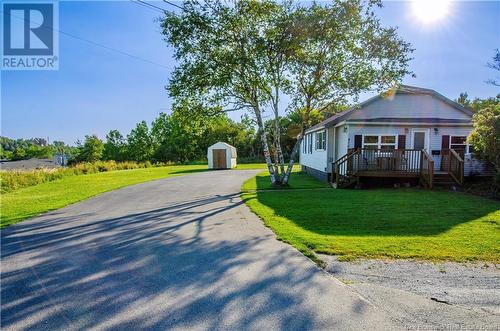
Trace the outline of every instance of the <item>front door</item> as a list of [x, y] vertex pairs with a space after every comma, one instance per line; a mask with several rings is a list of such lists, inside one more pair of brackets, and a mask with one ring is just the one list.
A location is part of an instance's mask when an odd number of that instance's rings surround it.
[[216, 169], [225, 169], [227, 168], [226, 151], [225, 149], [213, 149], [213, 168]]
[[424, 149], [428, 150], [429, 138], [428, 139], [429, 134], [429, 130], [427, 129], [412, 129], [412, 134], [411, 138], [412, 144], [411, 142], [412, 149], [422, 150]]
[[[415, 150], [424, 150], [424, 149], [428, 151], [429, 147], [429, 130], [427, 129], [412, 129], [411, 132], [411, 148]], [[414, 164], [415, 167], [418, 168], [420, 167], [420, 157], [421, 157], [420, 153], [418, 153], [416, 162]]]

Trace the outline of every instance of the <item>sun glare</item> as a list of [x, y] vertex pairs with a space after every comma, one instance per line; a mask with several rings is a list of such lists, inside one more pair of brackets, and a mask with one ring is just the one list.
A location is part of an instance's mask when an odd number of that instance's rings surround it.
[[443, 19], [448, 15], [450, 4], [450, 0], [412, 0], [412, 6], [413, 12], [418, 20], [425, 24], [430, 24], [434, 23]]

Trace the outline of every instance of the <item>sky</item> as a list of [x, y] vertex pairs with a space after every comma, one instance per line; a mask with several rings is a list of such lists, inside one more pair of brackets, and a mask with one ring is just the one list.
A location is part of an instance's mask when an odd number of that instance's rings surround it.
[[[71, 144], [89, 134], [95, 134], [104, 139], [108, 130], [117, 129], [125, 135], [140, 121], [145, 120], [149, 123], [161, 112], [169, 112], [171, 103], [165, 87], [176, 64], [172, 57], [173, 51], [162, 38], [161, 31], [157, 19], [161, 13], [129, 1], [60, 1], [59, 6], [59, 30], [66, 34], [59, 34], [59, 71], [1, 71], [1, 135], [15, 138], [48, 137], [50, 141], [61, 140]], [[460, 1], [452, 2], [447, 16], [432, 24], [425, 24], [416, 18], [409, 1], [386, 1], [378, 13], [384, 26], [397, 26], [400, 36], [411, 43], [415, 50], [410, 67], [417, 77], [405, 77], [402, 83], [434, 89], [450, 98], [456, 98], [462, 92], [467, 92], [470, 97], [486, 98], [500, 93], [500, 89], [484, 82], [495, 77], [495, 73], [486, 66], [500, 46], [500, 1]], [[150, 2], [167, 9], [178, 10], [163, 2]], [[239, 120], [241, 113], [231, 113], [232, 119]], [[372, 95], [364, 94], [360, 101]], [[101, 48], [93, 43], [107, 46]]]

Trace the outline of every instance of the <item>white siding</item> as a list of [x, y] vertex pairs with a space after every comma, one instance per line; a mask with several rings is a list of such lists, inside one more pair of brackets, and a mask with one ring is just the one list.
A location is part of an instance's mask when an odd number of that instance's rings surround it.
[[335, 160], [339, 159], [340, 158], [346, 154], [348, 149], [349, 132], [344, 132], [344, 127], [347, 127], [348, 131], [349, 130], [349, 126], [348, 126], [339, 126], [335, 128], [336, 133], [335, 134], [335, 152], [336, 156]]
[[[431, 142], [430, 146], [431, 151], [434, 150], [441, 150], [442, 142], [442, 135], [457, 136], [467, 136], [471, 133], [472, 127], [439, 127], [437, 136], [434, 132], [432, 128], [431, 133]], [[472, 168], [479, 172], [483, 172], [482, 163], [472, 159], [471, 154], [466, 154], [464, 162], [464, 175], [466, 176], [470, 175]], [[435, 167], [436, 170], [440, 170], [441, 162], [441, 156], [433, 156]]]
[[327, 172], [327, 152], [330, 142], [328, 133], [326, 136], [326, 144], [327, 148], [324, 150], [316, 150], [315, 142], [315, 138], [316, 132], [321, 132], [324, 130], [320, 130], [315, 132], [307, 134], [306, 136], [309, 135], [312, 140], [312, 153], [309, 153], [309, 149], [306, 154], [303, 151], [303, 145], [308, 143], [307, 138], [303, 139], [300, 150], [300, 156], [299, 160], [300, 164], [323, 172]]
[[386, 118], [430, 118], [453, 119], [465, 119], [469, 120], [470, 116], [439, 99], [430, 95], [424, 94], [404, 94], [398, 93], [391, 99], [379, 99], [366, 105], [352, 114], [348, 119], [363, 119]]
[[[348, 148], [354, 148], [354, 135], [381, 134], [406, 135], [406, 148], [411, 149], [411, 129], [416, 128], [428, 128], [430, 132], [429, 141], [430, 150], [428, 151], [431, 155], [433, 150], [441, 150], [442, 138], [443, 135], [456, 136], [468, 136], [473, 128], [471, 127], [454, 127], [450, 126], [442, 127], [438, 127], [437, 135], [434, 130], [434, 126], [417, 126], [413, 127], [403, 126], [362, 125], [355, 124], [357, 125], [349, 124], [349, 144]], [[471, 154], [466, 154], [464, 161], [464, 172], [465, 176], [475, 173], [481, 174], [486, 172], [484, 164], [477, 160], [472, 158]], [[440, 170], [441, 155], [433, 155], [434, 165], [434, 170]]]
[[332, 127], [327, 129], [327, 151], [328, 149], [327, 156], [328, 165], [330, 168], [330, 163], [334, 161], [335, 151], [335, 146], [334, 127], [333, 129]]

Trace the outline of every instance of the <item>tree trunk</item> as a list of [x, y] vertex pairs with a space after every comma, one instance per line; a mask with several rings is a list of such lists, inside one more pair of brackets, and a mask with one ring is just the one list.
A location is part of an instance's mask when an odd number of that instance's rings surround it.
[[293, 167], [295, 158], [299, 149], [299, 147], [303, 139], [303, 133], [301, 133], [295, 144], [291, 154], [290, 159], [286, 172], [283, 177], [282, 182], [281, 180], [282, 185], [288, 185], [288, 181], [290, 177]]
[[267, 135], [264, 127], [260, 110], [258, 107], [254, 107], [254, 110], [256, 117], [258, 128], [260, 132], [262, 146], [265, 160], [271, 179], [271, 184], [276, 185], [277, 180], [275, 171], [274, 171], [270, 153], [267, 139]]
[[281, 170], [281, 174], [277, 169], [276, 171], [280, 181], [282, 183], [283, 177], [284, 179], [285, 171], [284, 158], [281, 145], [281, 130], [279, 116], [279, 90], [278, 86], [275, 86], [275, 95], [273, 99], [273, 103], [274, 121], [274, 141], [276, 152], [276, 156], [277, 156], [276, 160], [279, 165], [279, 169]]

